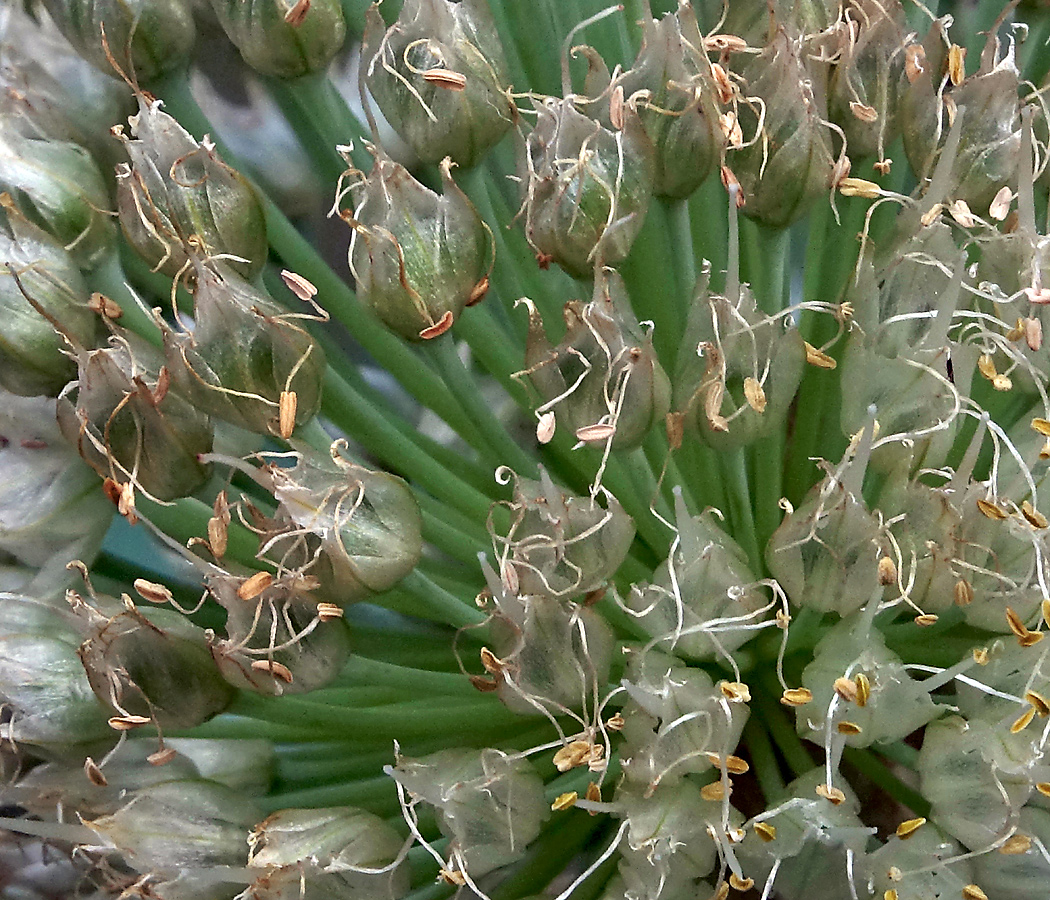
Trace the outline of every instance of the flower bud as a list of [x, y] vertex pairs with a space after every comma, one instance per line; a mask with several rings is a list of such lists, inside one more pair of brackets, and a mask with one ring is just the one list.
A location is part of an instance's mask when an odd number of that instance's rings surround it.
[[160, 103], [138, 95], [139, 113], [128, 119], [132, 135], [129, 139], [118, 130], [131, 163], [117, 169], [117, 206], [122, 228], [129, 243], [152, 267], [175, 277], [187, 266], [189, 259], [186, 244], [191, 241], [207, 255], [228, 254], [238, 258], [227, 263], [248, 280], [260, 273], [268, 254], [264, 209], [256, 189], [240, 174], [222, 162], [207, 139], [199, 143], [172, 117], [160, 109]]
[[370, 6], [364, 44], [373, 51], [366, 56], [366, 85], [388, 121], [423, 162], [435, 163], [447, 156], [460, 166], [472, 167], [502, 138], [518, 115], [509, 91], [506, 64], [495, 24], [485, 0], [407, 0], [396, 22], [386, 31], [377, 5]]
[[529, 303], [529, 333], [524, 357], [530, 380], [544, 401], [539, 411], [550, 411], [584, 443], [611, 443], [612, 449], [631, 449], [640, 445], [653, 427], [664, 420], [669, 406], [670, 383], [656, 356], [650, 334], [643, 335], [632, 312], [623, 281], [615, 270], [602, 268], [596, 274], [593, 300], [586, 305], [574, 300], [564, 306], [566, 331], [557, 347], [552, 347], [545, 333], [539, 312]]
[[783, 427], [783, 423], [800, 382], [806, 362], [805, 343], [788, 317], [771, 318], [760, 311], [748, 287], [741, 287], [739, 299], [714, 295], [707, 290], [708, 271], [704, 272], [690, 312], [678, 357], [673, 403], [685, 415], [685, 424], [699, 434], [704, 441], [719, 450], [730, 450], [746, 445]]
[[97, 165], [88, 152], [78, 145], [64, 141], [23, 137], [7, 122], [0, 129], [0, 189], [9, 193], [23, 214], [38, 224], [71, 252], [81, 269], [91, 269], [115, 249], [115, 233], [106, 211], [110, 203], [107, 189]]
[[807, 71], [800, 50], [781, 27], [761, 54], [749, 63], [743, 73], [746, 84], [737, 112], [742, 138], [737, 147], [731, 138], [726, 163], [741, 184], [744, 214], [770, 227], [782, 228], [799, 218], [816, 198], [830, 189], [833, 172], [833, 162], [827, 126], [820, 120], [826, 117], [812, 88], [813, 78]]
[[200, 462], [200, 455], [211, 452], [213, 435], [211, 420], [170, 387], [170, 377], [159, 352], [130, 333], [111, 325], [114, 334], [107, 348], [78, 351], [79, 379], [58, 400], [57, 418], [64, 435], [99, 475], [113, 479], [118, 485], [129, 483], [163, 502], [191, 494], [206, 482], [210, 467]]
[[410, 341], [431, 339], [447, 331], [466, 306], [479, 301], [484, 296], [493, 257], [491, 233], [466, 195], [454, 184], [448, 159], [440, 165], [444, 193], [438, 196], [413, 178], [406, 168], [392, 161], [379, 149], [371, 172], [359, 185], [361, 198], [352, 216], [344, 217], [353, 229], [348, 258], [359, 295], [388, 328]]
[[630, 822], [627, 834], [627, 847], [621, 846], [619, 871], [630, 892], [622, 895], [655, 900], [659, 897], [689, 896], [706, 897], [704, 877], [712, 872], [716, 859], [715, 843], [708, 831], [709, 823], [705, 817], [705, 807], [711, 807], [710, 818], [721, 818], [720, 804], [715, 805], [704, 800], [698, 787], [691, 781], [683, 779], [651, 790], [628, 780], [622, 781], [617, 787], [613, 802], [621, 816]]
[[900, 131], [898, 111], [900, 84], [904, 76], [906, 52], [902, 46], [907, 27], [901, 2], [884, 3], [879, 0], [855, 0], [850, 6], [850, 15], [836, 35], [837, 64], [832, 68], [828, 94], [830, 119], [844, 131], [847, 151], [854, 160], [874, 156], [881, 161]]
[[743, 840], [735, 849], [742, 866], [758, 884], [764, 884], [774, 865], [779, 864], [774, 883], [776, 894], [788, 900], [802, 900], [807, 897], [851, 897], [850, 867], [847, 863], [847, 850], [855, 857], [862, 857], [874, 829], [865, 827], [858, 817], [860, 803], [845, 779], [838, 779], [833, 787], [843, 793], [840, 802], [834, 803], [817, 793], [818, 788], [826, 782], [826, 772], [823, 766], [809, 771], [787, 786], [779, 804], [760, 815], [759, 819], [775, 829], [776, 839], [768, 843], [753, 829], [748, 829]]
[[112, 520], [113, 507], [99, 489], [98, 479], [76, 456], [60, 435], [54, 419], [55, 402], [45, 397], [25, 398], [9, 394], [0, 388], [0, 551], [9, 554], [27, 566], [55, 570], [55, 589], [61, 592], [68, 577], [64, 567], [70, 558], [92, 561]]
[[210, 576], [207, 580], [209, 591], [217, 602], [227, 610], [226, 637], [211, 640], [211, 653], [224, 677], [234, 686], [269, 695], [296, 694], [309, 692], [325, 685], [339, 674], [349, 654], [349, 633], [342, 618], [331, 619], [318, 611], [316, 602], [302, 588], [301, 579], [288, 574], [276, 580], [266, 572], [260, 572], [248, 579], [224, 574]]
[[211, 5], [224, 31], [240, 51], [246, 63], [262, 75], [290, 79], [314, 73], [324, 73], [343, 45], [346, 27], [341, 4], [336, 0], [256, 0], [247, 4], [239, 0], [211, 0]]
[[234, 691], [223, 679], [210, 656], [204, 631], [175, 610], [159, 609], [139, 610], [125, 594], [123, 607], [115, 601], [99, 609], [80, 601], [74, 605], [86, 631], [86, 638], [77, 651], [96, 696], [113, 709], [116, 717], [151, 720], [159, 729], [185, 729], [201, 724], [224, 710], [233, 699]]
[[409, 792], [436, 809], [440, 830], [452, 840], [452, 856], [445, 868], [451, 872], [465, 871], [474, 879], [521, 858], [530, 842], [537, 836], [550, 811], [543, 790], [543, 782], [526, 758], [507, 755], [497, 749], [448, 749], [418, 759], [400, 758], [395, 768], [387, 767], [386, 772]]
[[609, 86], [610, 95], [619, 90], [627, 102], [636, 97], [638, 116], [655, 149], [654, 195], [681, 199], [690, 196], [707, 177], [719, 159], [725, 144], [725, 136], [719, 124], [719, 110], [709, 61], [703, 52], [704, 42], [691, 3], [679, 2], [677, 12], [664, 14], [659, 20], [647, 18], [642, 22], [642, 45], [634, 64]]
[[[0, 633], [0, 698], [9, 715], [0, 727], [0, 739], [18, 744], [29, 745], [37, 753], [73, 757], [104, 748], [113, 741], [113, 733], [107, 723], [107, 713], [94, 694], [76, 652], [79, 639], [68, 623], [56, 613], [50, 620], [37, 624], [27, 623], [22, 630], [11, 624]], [[4, 605], [20, 603], [19, 595], [1, 595]], [[33, 609], [33, 619], [40, 610]]]
[[137, 872], [153, 875], [156, 879], [177, 877], [182, 870], [198, 871], [227, 866], [243, 867], [248, 856], [246, 838], [251, 826], [262, 817], [252, 801], [214, 782], [197, 779], [193, 780], [174, 780], [146, 786], [129, 794], [126, 803], [113, 813], [83, 823], [121, 853], [125, 861]]
[[600, 615], [587, 607], [543, 596], [496, 599], [498, 612], [490, 626], [495, 657], [483, 655], [483, 661], [496, 677], [497, 693], [507, 707], [522, 714], [555, 713], [586, 708], [608, 682], [613, 655], [614, 637], [611, 629]]
[[[940, 192], [935, 201], [947, 198], [965, 200], [974, 210], [986, 210], [998, 190], [1015, 181], [1021, 141], [1020, 106], [1018, 98], [1019, 74], [1015, 63], [1013, 40], [1002, 56], [995, 28], [990, 29], [977, 72], [962, 81], [962, 60], [953, 55], [960, 49], [954, 45], [945, 52], [948, 40], [943, 20], [936, 20], [923, 44], [921, 69], [909, 69], [909, 84], [903, 96], [901, 112], [905, 153], [920, 182], [930, 177], [944, 153], [952, 154], [948, 179], [932, 188]], [[958, 120], [958, 141], [956, 146], [949, 138]]]
[[[725, 20], [719, 19], [719, 31], [742, 38], [753, 47], [762, 47], [768, 44], [774, 28], [782, 27], [794, 38], [816, 37], [818, 32], [824, 31], [834, 24], [840, 14], [839, 5], [835, 0], [808, 0], [800, 3], [793, 0], [738, 0], [725, 8]], [[708, 12], [718, 16], [718, 7], [711, 7]]]
[[1020, 810], [1016, 824], [1018, 842], [1013, 844], [1009, 841], [996, 852], [983, 853], [976, 856], [973, 862], [974, 882], [979, 884], [988, 897], [1004, 900], [1026, 900], [1039, 895], [1050, 878], [1050, 862], [1047, 858], [1046, 848], [1050, 845], [1050, 814], [1044, 810], [1027, 807]]
[[829, 471], [823, 480], [812, 488], [798, 507], [786, 515], [766, 547], [766, 562], [772, 575], [778, 581], [794, 604], [822, 612], [834, 611], [845, 616], [865, 605], [881, 588], [877, 561], [887, 553], [878, 518], [869, 511], [860, 495], [858, 474], [856, 462], [844, 462], [838, 470]]
[[520, 176], [524, 194], [525, 234], [543, 268], [553, 260], [574, 277], [589, 278], [597, 265], [615, 265], [627, 254], [642, 225], [652, 189], [656, 154], [636, 111], [629, 106], [624, 109], [622, 127], [611, 131], [577, 110], [572, 99], [549, 98], [537, 105], [537, 122], [519, 155]]
[[248, 839], [250, 849], [249, 868], [265, 870], [250, 889], [250, 896], [259, 900], [296, 900], [300, 898], [348, 896], [370, 900], [394, 900], [403, 896], [409, 889], [408, 866], [395, 862], [404, 842], [393, 828], [377, 816], [363, 810], [350, 807], [334, 807], [325, 809], [286, 809], [276, 812], [257, 825]]
[[615, 573], [627, 555], [635, 532], [633, 521], [613, 495], [604, 490], [604, 507], [593, 497], [581, 498], [557, 488], [543, 469], [538, 482], [515, 476], [513, 501], [507, 505], [513, 519], [506, 537], [493, 534], [504, 580], [512, 577], [516, 593], [526, 596], [551, 596], [566, 598], [583, 595], [600, 587]]
[[926, 726], [917, 765], [921, 793], [932, 805], [932, 817], [941, 829], [954, 837], [970, 850], [984, 850], [1005, 834], [1032, 791], [1032, 758], [1023, 753], [1018, 755], [1019, 747], [1007, 727], [951, 716], [933, 722]]
[[722, 758], [730, 756], [737, 745], [750, 711], [745, 703], [730, 701], [704, 670], [675, 664], [673, 658], [654, 652], [632, 657], [629, 675], [622, 683], [631, 699], [624, 708], [624, 770], [628, 780], [645, 785], [650, 793], [660, 785], [678, 785], [685, 775], [710, 771], [713, 765], [709, 754]]
[[43, 394], [55, 396], [75, 374], [75, 363], [63, 353], [64, 339], [56, 330], [51, 320], [61, 324], [63, 331], [83, 346], [93, 344], [97, 319], [88, 306], [88, 293], [80, 272], [70, 255], [51, 237], [28, 221], [15, 209], [8, 206], [0, 217], [0, 294], [0, 388], [24, 396]]
[[[872, 877], [875, 890], [874, 897], [884, 896], [891, 891], [896, 891], [898, 900], [937, 900], [967, 896], [964, 887], [975, 882], [971, 860], [955, 859], [964, 853], [959, 844], [946, 835], [934, 824], [928, 823], [904, 838], [892, 835], [864, 861]], [[984, 879], [978, 882], [986, 886]]]
[[268, 538], [268, 557], [280, 561], [285, 568], [299, 569], [319, 580], [324, 595], [343, 606], [391, 588], [416, 567], [422, 553], [422, 518], [416, 501], [406, 482], [383, 471], [372, 471], [347, 460], [340, 452], [346, 444], [333, 444], [328, 459], [313, 453], [303, 453], [293, 468], [270, 467], [267, 473], [279, 506], [274, 519], [274, 534]]
[[[256, 433], [291, 437], [292, 427], [310, 421], [320, 408], [322, 383], [326, 364], [322, 349], [297, 321], [260, 289], [253, 287], [220, 262], [195, 259], [195, 326], [192, 332], [164, 331], [165, 353], [175, 384], [199, 410]], [[291, 416], [287, 416], [289, 395], [294, 395]]]
[[680, 493], [676, 492], [676, 508], [678, 540], [670, 558], [657, 568], [652, 583], [633, 586], [626, 601], [638, 624], [657, 641], [660, 648], [689, 660], [710, 660], [737, 649], [752, 637], [756, 614], [768, 601], [749, 565], [744, 551], [718, 524], [715, 511], [709, 509], [694, 517], [689, 514]]
[[195, 32], [191, 11], [185, 0], [44, 0], [44, 4], [58, 28], [83, 57], [107, 74], [115, 74], [112, 59], [127, 76], [146, 84], [187, 64], [193, 51]]
[[182, 738], [165, 738], [165, 744], [179, 753], [178, 758], [191, 762], [201, 777], [217, 782], [243, 795], [261, 796], [267, 793], [273, 780], [276, 767], [276, 756], [274, 747], [267, 739], [234, 738], [230, 739]]
[[[900, 657], [888, 649], [880, 631], [873, 625], [867, 610], [861, 610], [835, 624], [821, 639], [814, 651], [813, 659], [802, 672], [802, 685], [812, 692], [813, 701], [796, 709], [797, 729], [804, 738], [819, 744], [842, 740], [849, 747], [866, 747], [874, 743], [888, 743], [900, 740], [938, 716], [946, 708], [934, 703], [922, 681], [912, 679]], [[856, 679], [860, 676], [867, 680], [862, 701], [847, 701], [836, 693], [835, 685], [843, 678]], [[837, 727], [842, 721], [858, 727], [843, 734]]]

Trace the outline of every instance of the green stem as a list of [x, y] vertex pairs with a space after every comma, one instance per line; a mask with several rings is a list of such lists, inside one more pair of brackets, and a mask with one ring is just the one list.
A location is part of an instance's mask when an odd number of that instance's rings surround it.
[[273, 794], [263, 797], [260, 801], [266, 813], [289, 808], [321, 808], [346, 805], [361, 807], [380, 815], [390, 815], [399, 808], [395, 783], [390, 777], [384, 776], [357, 781], [319, 786]]
[[760, 717], [774, 743], [796, 776], [801, 776], [812, 769], [815, 763], [777, 699], [780, 688], [775, 678], [764, 679], [763, 688], [755, 693], [755, 711]]
[[141, 308], [138, 301], [129, 288], [128, 280], [122, 268], [119, 252], [114, 251], [98, 266], [87, 274], [87, 281], [90, 290], [99, 292], [113, 300], [121, 307], [122, 313], [116, 324], [126, 328], [156, 347], [161, 347], [163, 342], [159, 328], [149, 313]]
[[756, 717], [750, 717], [745, 725], [743, 736], [751, 761], [751, 768], [757, 778], [768, 808], [772, 806], [783, 796], [785, 784], [780, 772], [780, 766], [776, 756], [768, 733]]
[[405, 577], [399, 584], [400, 589], [413, 595], [423, 608], [435, 614], [438, 620], [457, 628], [481, 624], [487, 616], [476, 607], [470, 605], [438, 585], [417, 569]]
[[744, 550], [747, 555], [753, 571], [757, 573], [763, 571], [763, 561], [756, 530], [752, 507], [752, 497], [748, 481], [744, 451], [737, 449], [717, 454], [722, 470], [722, 476], [727, 496], [727, 516], [731, 534]]

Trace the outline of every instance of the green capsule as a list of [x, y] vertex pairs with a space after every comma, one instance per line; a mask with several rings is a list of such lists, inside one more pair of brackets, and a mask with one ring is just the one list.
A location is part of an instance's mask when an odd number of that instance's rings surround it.
[[407, 0], [396, 22], [386, 31], [376, 5], [369, 8], [365, 44], [370, 52], [366, 59], [366, 85], [388, 121], [423, 162], [437, 162], [447, 156], [460, 166], [473, 167], [507, 132], [518, 116], [509, 92], [505, 60], [494, 21], [485, 0]]
[[346, 30], [342, 7], [338, 0], [211, 0], [211, 5], [224, 31], [240, 51], [246, 63], [260, 74], [288, 80], [313, 73], [323, 73], [343, 46]]
[[354, 230], [347, 256], [361, 298], [389, 328], [409, 341], [430, 340], [446, 332], [467, 306], [480, 301], [486, 293], [493, 258], [492, 235], [471, 202], [451, 178], [451, 163], [447, 158], [441, 165], [443, 192], [440, 196], [422, 185], [404, 168], [377, 149], [372, 171], [360, 186], [360, 198], [353, 215], [345, 218]]
[[44, 0], [44, 4], [59, 29], [83, 57], [105, 73], [115, 76], [114, 61], [124, 75], [141, 83], [148, 83], [186, 65], [192, 57], [195, 38], [195, 29], [189, 4], [183, 0]]
[[111, 325], [114, 334], [108, 347], [78, 352], [79, 376], [74, 386], [59, 398], [57, 416], [63, 433], [95, 471], [119, 484], [130, 483], [152, 497], [164, 501], [190, 495], [207, 481], [210, 467], [200, 461], [201, 455], [211, 452], [213, 437], [212, 421], [170, 385], [170, 374], [159, 351], [129, 333]]
[[195, 326], [192, 332], [165, 330], [164, 341], [167, 364], [175, 384], [199, 410], [256, 433], [290, 437], [295, 427], [311, 420], [320, 408], [322, 382], [326, 366], [323, 351], [292, 314], [284, 310], [264, 292], [245, 281], [220, 262], [195, 260]]

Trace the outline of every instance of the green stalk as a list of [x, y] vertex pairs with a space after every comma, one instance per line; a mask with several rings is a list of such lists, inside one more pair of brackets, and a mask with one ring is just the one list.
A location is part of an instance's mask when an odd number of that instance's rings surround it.
[[716, 454], [722, 469], [722, 477], [727, 496], [727, 515], [730, 533], [745, 551], [754, 572], [763, 572], [763, 559], [758, 539], [752, 507], [752, 496], [748, 480], [745, 454], [743, 448]]
[[776, 746], [796, 776], [801, 776], [813, 768], [815, 763], [777, 699], [780, 689], [775, 677], [763, 678], [763, 689], [753, 694], [755, 710]]
[[785, 784], [780, 772], [780, 768], [768, 733], [756, 717], [751, 716], [745, 725], [743, 736], [746, 747], [751, 758], [751, 769], [758, 781], [768, 808], [774, 805], [783, 796]]
[[296, 808], [320, 808], [347, 805], [361, 807], [379, 815], [393, 815], [399, 808], [394, 780], [384, 775], [379, 777], [346, 783], [324, 785], [268, 795], [259, 799], [264, 811], [268, 814], [281, 809]]
[[485, 614], [476, 607], [467, 603], [439, 586], [417, 569], [404, 578], [399, 585], [401, 590], [411, 593], [422, 606], [436, 615], [440, 621], [457, 628], [480, 624], [486, 618]]
[[847, 746], [843, 752], [843, 758], [874, 784], [913, 812], [917, 817], [928, 817], [931, 813], [931, 804], [917, 791], [907, 785], [894, 775], [877, 755], [871, 751]]

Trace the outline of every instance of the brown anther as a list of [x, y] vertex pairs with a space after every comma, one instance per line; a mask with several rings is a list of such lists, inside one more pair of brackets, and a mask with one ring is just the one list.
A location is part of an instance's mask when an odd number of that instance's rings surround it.
[[943, 203], [936, 203], [920, 217], [920, 223], [925, 227], [927, 227], [933, 223], [940, 215], [944, 208]]
[[462, 886], [466, 885], [466, 879], [461, 871], [441, 868], [439, 872], [439, 878], [447, 884], [454, 886]]
[[712, 78], [714, 82], [720, 103], [727, 104], [732, 101], [734, 94], [734, 86], [724, 67], [718, 63], [712, 63], [711, 68]]
[[948, 58], [948, 75], [953, 85], [959, 85], [965, 78], [965, 67], [964, 63], [966, 54], [966, 49], [954, 43], [949, 47]]
[[1030, 707], [1010, 725], [1010, 733], [1016, 735], [1025, 729], [1033, 720], [1036, 714], [1035, 708]]
[[935, 624], [940, 618], [934, 614], [920, 614], [913, 619], [914, 623], [920, 627], [929, 627]]
[[271, 586], [274, 580], [272, 574], [268, 572], [260, 571], [243, 581], [236, 591], [238, 597], [242, 600], [247, 601], [253, 599], [262, 593]]
[[177, 756], [177, 752], [174, 748], [168, 747], [163, 747], [147, 756], [147, 761], [149, 764], [157, 767], [165, 765], [172, 761]]
[[1032, 841], [1030, 837], [1024, 834], [1018, 833], [1014, 833], [999, 849], [999, 853], [1005, 855], [1020, 855], [1026, 853], [1031, 849]]
[[1050, 797], [1050, 782], [1040, 782], [1035, 785], [1037, 791], [1044, 796]]
[[963, 900], [989, 900], [987, 895], [977, 884], [967, 884], [962, 890], [962, 894]]
[[124, 314], [120, 305], [107, 296], [98, 292], [95, 292], [90, 295], [88, 305], [90, 310], [109, 319], [115, 320], [120, 318]]
[[609, 116], [610, 122], [615, 130], [622, 131], [624, 127], [624, 92], [622, 86], [617, 85], [610, 94], [609, 105]]
[[322, 622], [332, 621], [343, 617], [344, 613], [343, 609], [335, 604], [324, 602], [318, 602], [316, 611], [318, 618]]
[[1006, 332], [1005, 336], [1008, 341], [1015, 342], [1021, 339], [1024, 335], [1024, 327], [1022, 318], [1018, 317], [1013, 328]]
[[471, 307], [481, 302], [487, 294], [490, 287], [490, 278], [486, 275], [481, 278], [472, 288], [467, 300], [466, 306]]
[[571, 808], [575, 805], [578, 799], [578, 793], [574, 791], [559, 794], [551, 805], [551, 811], [559, 811]]
[[426, 70], [422, 75], [423, 80], [431, 84], [456, 92], [460, 92], [466, 89], [467, 79], [464, 74], [451, 70], [436, 67]]
[[845, 795], [842, 790], [827, 784], [819, 784], [816, 789], [816, 793], [823, 798], [835, 805], [839, 805], [845, 801]]
[[278, 411], [278, 433], [281, 438], [286, 440], [291, 437], [295, 429], [297, 409], [297, 394], [293, 391], [282, 391], [279, 398]]
[[856, 101], [851, 101], [849, 105], [852, 115], [860, 121], [868, 123], [874, 122], [878, 120], [878, 112], [874, 107], [860, 103]]
[[926, 69], [926, 57], [924, 47], [920, 44], [915, 43], [908, 45], [905, 49], [905, 71], [909, 82], [914, 83]]
[[482, 647], [480, 651], [480, 657], [482, 665], [489, 674], [496, 675], [503, 674], [504, 666], [503, 662], [497, 657], [486, 647]]
[[843, 677], [839, 677], [834, 681], [833, 686], [834, 691], [839, 697], [848, 702], [855, 702], [857, 698], [858, 692], [856, 682], [849, 678]]
[[859, 707], [865, 708], [870, 697], [871, 691], [870, 681], [867, 675], [863, 673], [858, 673], [854, 678], [857, 688], [857, 697], [856, 702]]
[[547, 270], [553, 260], [553, 256], [540, 251], [536, 253], [536, 259], [538, 267], [542, 270]]
[[287, 287], [300, 299], [304, 301], [309, 301], [318, 293], [318, 289], [314, 284], [304, 277], [287, 269], [283, 269], [280, 274], [282, 279]]
[[544, 445], [548, 443], [552, 440], [555, 433], [556, 425], [555, 413], [551, 410], [540, 415], [536, 428], [536, 436], [539, 443]]
[[573, 768], [589, 763], [597, 757], [601, 756], [604, 751], [602, 747], [583, 740], [574, 740], [567, 745], [563, 746], [555, 753], [553, 760], [558, 772], [566, 772]]
[[1008, 606], [1005, 609], [1005, 615], [1011, 631], [1019, 638], [1030, 633], [1024, 623], [1013, 609]]
[[84, 771], [85, 775], [92, 784], [99, 787], [104, 787], [108, 785], [108, 781], [100, 768], [91, 757], [86, 757], [84, 763]]
[[707, 36], [703, 38], [703, 45], [706, 52], [715, 51], [731, 53], [745, 50], [748, 46], [745, 40], [738, 36], [731, 34], [720, 33]]
[[790, 688], [785, 690], [780, 699], [780, 703], [786, 706], [793, 707], [799, 707], [807, 704], [812, 701], [813, 697], [812, 693], [808, 688], [801, 687], [799, 688]]
[[749, 765], [745, 759], [732, 755], [723, 758], [721, 755], [708, 751], [705, 755], [712, 765], [720, 768], [723, 766], [723, 762], [728, 773], [735, 775], [740, 775], [749, 771]]
[[575, 431], [575, 435], [578, 440], [584, 443], [603, 443], [615, 435], [616, 430], [614, 425], [602, 423], [599, 423], [580, 427]]
[[1038, 455], [1040, 460], [1046, 460], [1050, 459], [1050, 438], [1048, 438], [1044, 445], [1040, 450]]
[[898, 900], [899, 895], [896, 889], [887, 889], [884, 893], [883, 900]]
[[710, 900], [726, 900], [729, 894], [730, 889], [728, 883], [722, 881], [718, 886], [715, 892], [711, 897]]
[[251, 666], [252, 670], [268, 672], [275, 680], [280, 680], [290, 684], [293, 682], [293, 674], [287, 666], [273, 660], [265, 660], [261, 659], [252, 661]]
[[589, 782], [585, 794], [585, 799], [591, 802], [601, 802], [602, 799], [600, 786], [594, 782]]
[[776, 839], [776, 827], [764, 821], [755, 823], [754, 828], [755, 833], [765, 842], [771, 842]]
[[895, 584], [897, 581], [897, 568], [893, 560], [888, 556], [883, 556], [879, 558], [877, 565], [877, 575], [879, 584], [886, 586]]
[[959, 606], [967, 606], [973, 602], [975, 594], [972, 586], [966, 579], [959, 579], [955, 584], [953, 588], [953, 593], [954, 603]]
[[721, 681], [718, 686], [723, 695], [731, 702], [738, 702], [745, 703], [750, 702], [751, 698], [749, 687], [745, 683], [737, 682]]
[[1044, 599], [1040, 605], [1041, 613], [1044, 623], [1050, 628], [1050, 600]]
[[1003, 221], [1009, 213], [1011, 203], [1013, 198], [1013, 194], [1010, 188], [1004, 185], [997, 193], [991, 202], [989, 208], [989, 217], [997, 221]]
[[116, 716], [108, 719], [108, 725], [113, 729], [119, 731], [127, 731], [150, 724], [152, 720], [146, 716], [130, 715]]
[[217, 558], [222, 558], [225, 554], [227, 548], [228, 526], [228, 522], [223, 520], [221, 517], [214, 516], [208, 520], [207, 526], [208, 536], [207, 544], [213, 555]]
[[297, 27], [301, 26], [311, 6], [311, 0], [297, 0], [297, 2], [289, 8], [284, 17], [284, 22], [293, 27]]
[[621, 731], [625, 724], [625, 720], [621, 713], [617, 712], [607, 720], [605, 724], [607, 729], [616, 732]]
[[982, 376], [989, 380], [993, 380], [997, 373], [994, 361], [991, 355], [987, 354], [980, 354], [977, 365]]
[[817, 367], [825, 369], [832, 370], [837, 367], [837, 361], [826, 353], [804, 341], [806, 356], [806, 362]]
[[1025, 340], [1027, 345], [1031, 351], [1035, 352], [1041, 349], [1043, 338], [1041, 320], [1034, 317], [1029, 317], [1024, 319], [1025, 331]]
[[[701, 796], [703, 800], [711, 802], [720, 802], [727, 796], [726, 787], [722, 781], [716, 781], [703, 786], [700, 791]], [[731, 793], [731, 785], [728, 792]]]
[[988, 664], [990, 660], [990, 655], [989, 650], [985, 647], [981, 648], [975, 648], [972, 652], [972, 658], [977, 665], [984, 666]]
[[1046, 529], [1050, 523], [1044, 515], [1034, 508], [1028, 500], [1024, 500], [1021, 505], [1021, 514], [1032, 526], [1039, 529]]
[[876, 183], [865, 179], [854, 177], [846, 177], [837, 183], [838, 190], [845, 197], [860, 197], [866, 199], [876, 199], [883, 193], [881, 187]]
[[744, 142], [742, 129], [737, 115], [735, 111], [730, 110], [719, 115], [719, 126], [726, 140], [727, 146], [731, 148], [738, 148], [742, 146]]
[[754, 879], [749, 877], [741, 878], [734, 873], [731, 873], [728, 880], [731, 887], [735, 890], [742, 892], [750, 890], [754, 885]]
[[948, 210], [954, 220], [961, 226], [965, 228], [971, 228], [976, 225], [977, 220], [967, 203], [963, 200], [957, 199], [948, 206]]
[[897, 837], [903, 840], [908, 838], [927, 822], [927, 819], [923, 817], [918, 817], [901, 822], [897, 827], [896, 832]]
[[164, 604], [172, 601], [173, 596], [170, 590], [163, 585], [146, 580], [142, 578], [138, 578], [133, 581], [133, 586], [138, 594], [149, 602], [157, 604]]
[[887, 175], [890, 171], [892, 164], [892, 159], [888, 158], [884, 158], [873, 163], [873, 169], [883, 176]]
[[1005, 392], [1011, 390], [1013, 385], [1012, 381], [1006, 374], [997, 374], [991, 379], [994, 390]]
[[759, 381], [750, 376], [744, 378], [743, 387], [745, 398], [750, 407], [757, 412], [761, 414], [765, 411], [767, 404], [767, 399], [763, 388]]
[[1038, 631], [1030, 631], [1026, 634], [1018, 638], [1018, 643], [1023, 647], [1030, 647], [1040, 642], [1045, 636], [1046, 632]]
[[720, 177], [723, 185], [728, 192], [732, 188], [736, 188], [735, 193], [736, 199], [735, 204], [738, 209], [742, 208], [746, 202], [742, 188], [738, 179], [728, 166], [722, 165], [720, 168]]
[[1004, 520], [1008, 518], [1008, 514], [993, 502], [978, 498], [976, 504], [981, 513], [990, 519], [997, 520]]
[[1029, 689], [1024, 695], [1025, 700], [1033, 707], [1040, 718], [1046, 718], [1050, 713], [1050, 702], [1044, 696], [1037, 692]]
[[857, 735], [861, 734], [863, 730], [861, 726], [855, 723], [848, 721], [842, 721], [836, 725], [838, 733], [845, 735]]
[[423, 329], [419, 333], [419, 337], [424, 340], [429, 340], [437, 337], [443, 334], [453, 326], [454, 314], [448, 309], [435, 324]]
[[476, 675], [469, 675], [469, 680], [474, 688], [483, 693], [490, 693], [498, 690], [498, 682], [494, 679]]

